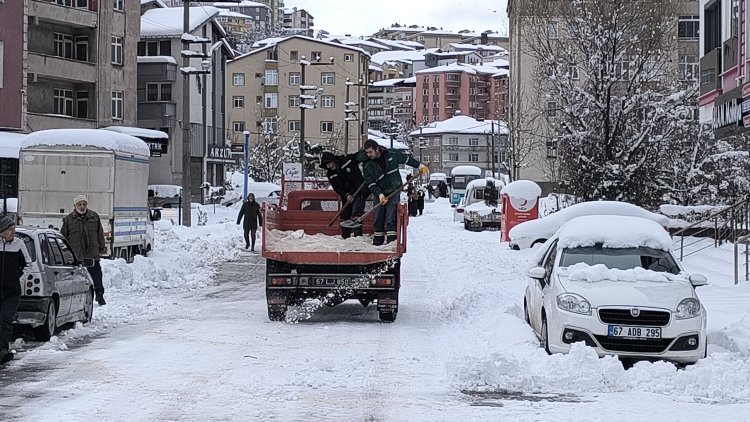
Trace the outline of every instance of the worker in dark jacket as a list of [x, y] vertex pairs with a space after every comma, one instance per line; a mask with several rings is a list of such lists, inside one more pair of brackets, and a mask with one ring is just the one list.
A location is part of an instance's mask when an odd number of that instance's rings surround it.
[[15, 237], [15, 223], [9, 218], [4, 216], [0, 218], [0, 347], [0, 365], [13, 359], [13, 354], [9, 349], [12, 332], [13, 322], [21, 296], [21, 288], [20, 279], [26, 266], [31, 262], [23, 240]]
[[94, 266], [87, 268], [92, 278], [94, 284], [96, 301], [101, 306], [105, 305], [102, 269], [100, 263], [101, 256], [108, 254], [107, 246], [105, 242], [103, 229], [100, 216], [92, 210], [88, 209], [88, 198], [84, 195], [77, 195], [73, 200], [75, 210], [63, 218], [63, 222], [60, 232], [68, 241], [76, 256], [79, 260], [88, 259], [94, 259]]
[[[329, 152], [324, 152], [321, 157], [321, 162], [320, 167], [327, 170], [327, 177], [334, 191], [339, 195], [343, 206], [340, 216], [341, 221], [352, 219], [356, 220], [364, 214], [365, 204], [367, 198], [371, 193], [364, 184], [364, 179], [361, 171], [359, 167], [358, 154], [353, 154], [337, 156]], [[352, 229], [342, 227], [342, 237], [346, 239], [352, 234]], [[362, 232], [360, 228], [353, 230], [354, 236], [360, 236]]]
[[374, 228], [373, 245], [382, 245], [386, 239], [389, 243], [396, 240], [397, 236], [396, 225], [398, 197], [393, 197], [390, 201], [387, 196], [400, 189], [402, 182], [399, 166], [405, 164], [418, 169], [420, 174], [425, 175], [429, 172], [428, 167], [420, 163], [412, 157], [395, 150], [386, 149], [373, 140], [367, 140], [364, 145], [365, 152], [369, 160], [365, 162], [363, 174], [368, 187], [381, 205], [377, 211]]
[[261, 212], [260, 205], [255, 200], [255, 194], [249, 193], [240, 210], [237, 220], [238, 226], [244, 217], [243, 227], [244, 231], [244, 237], [246, 244], [246, 249], [250, 248], [252, 252], [254, 249], [256, 238], [257, 228], [263, 226], [263, 218]]

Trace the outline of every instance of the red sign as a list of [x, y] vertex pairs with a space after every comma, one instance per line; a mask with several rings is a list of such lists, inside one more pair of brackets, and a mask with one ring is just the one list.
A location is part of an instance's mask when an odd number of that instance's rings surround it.
[[532, 198], [510, 197], [506, 192], [502, 196], [501, 233], [501, 241], [505, 242], [509, 241], [509, 232], [513, 227], [526, 221], [534, 220], [538, 218], [538, 206], [539, 202], [538, 197]]

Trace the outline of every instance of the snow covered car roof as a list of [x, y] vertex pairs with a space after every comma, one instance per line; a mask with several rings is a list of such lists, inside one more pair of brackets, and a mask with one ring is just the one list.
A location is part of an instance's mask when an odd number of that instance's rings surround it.
[[613, 201], [593, 201], [576, 204], [563, 209], [546, 217], [522, 223], [512, 228], [509, 233], [510, 244], [519, 244], [518, 240], [523, 238], [530, 240], [529, 245], [536, 240], [546, 240], [553, 236], [562, 225], [576, 217], [591, 215], [626, 216], [645, 218], [655, 222], [664, 227], [669, 227], [669, 219], [665, 216], [650, 212], [640, 207], [629, 203]]
[[478, 167], [469, 165], [460, 165], [455, 167], [451, 171], [451, 175], [478, 175], [478, 176], [482, 174], [482, 170]]
[[109, 150], [122, 153], [132, 154], [150, 157], [150, 150], [147, 144], [142, 140], [129, 135], [102, 129], [50, 129], [34, 132], [27, 135], [21, 145], [22, 150], [38, 146], [61, 146], [84, 147], [91, 147]]
[[667, 251], [672, 248], [672, 240], [668, 232], [656, 222], [645, 218], [628, 216], [612, 215], [592, 215], [574, 218], [563, 225], [557, 233], [558, 241], [558, 248], [563, 249], [567, 248], [588, 247], [600, 244], [605, 248], [619, 249], [644, 247]]

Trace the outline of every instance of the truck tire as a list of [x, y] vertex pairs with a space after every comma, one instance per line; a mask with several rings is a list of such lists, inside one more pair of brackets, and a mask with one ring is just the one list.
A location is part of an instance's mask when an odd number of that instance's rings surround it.
[[283, 321], [286, 319], [287, 307], [286, 305], [267, 305], [268, 310], [268, 314], [269, 320], [274, 321]]
[[55, 300], [51, 298], [48, 303], [46, 315], [45, 320], [43, 324], [39, 326], [34, 328], [33, 333], [36, 340], [43, 342], [49, 341], [54, 334], [56, 327], [56, 319], [57, 309]]
[[379, 318], [381, 322], [386, 323], [391, 323], [395, 321], [397, 315], [397, 311], [379, 311]]

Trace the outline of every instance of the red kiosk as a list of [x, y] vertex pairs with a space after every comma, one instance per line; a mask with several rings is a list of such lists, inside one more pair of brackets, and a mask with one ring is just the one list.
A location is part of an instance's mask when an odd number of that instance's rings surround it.
[[539, 198], [542, 192], [540, 187], [532, 181], [526, 180], [518, 180], [507, 185], [501, 190], [502, 203], [501, 226], [501, 241], [505, 242], [509, 241], [509, 231], [515, 226], [526, 221], [533, 220], [538, 218], [538, 210]]

